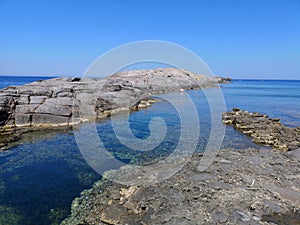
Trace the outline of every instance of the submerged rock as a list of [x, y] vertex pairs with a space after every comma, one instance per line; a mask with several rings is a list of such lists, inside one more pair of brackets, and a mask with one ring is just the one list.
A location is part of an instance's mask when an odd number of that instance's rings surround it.
[[287, 127], [282, 124], [281, 123], [279, 118], [269, 118], [268, 115], [262, 114], [256, 112], [252, 113], [237, 108], [233, 108], [231, 112], [223, 113], [222, 119], [225, 124], [231, 125], [235, 128], [243, 133], [248, 135], [252, 137], [253, 142], [264, 145], [269, 145], [277, 149], [285, 151], [290, 150], [296, 149], [300, 147], [300, 127], [294, 128]]
[[20, 224], [20, 222], [22, 218], [22, 216], [16, 209], [9, 207], [1, 205], [0, 206], [0, 218], [1, 224], [5, 225], [6, 224], [12, 225], [16, 225]]

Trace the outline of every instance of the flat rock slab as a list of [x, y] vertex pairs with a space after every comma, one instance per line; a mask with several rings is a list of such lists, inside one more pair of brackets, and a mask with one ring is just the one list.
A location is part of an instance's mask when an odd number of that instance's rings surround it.
[[287, 127], [282, 124], [281, 123], [279, 118], [269, 118], [267, 115], [258, 113], [257, 112], [251, 113], [247, 111], [242, 110], [235, 108], [230, 112], [223, 113], [222, 118], [224, 124], [231, 125], [235, 128], [243, 133], [252, 137], [253, 142], [264, 145], [269, 145], [277, 149], [286, 151], [296, 149], [300, 147], [300, 127], [294, 128]]
[[290, 152], [291, 155], [296, 158], [300, 161], [300, 148], [298, 148]]
[[[64, 221], [62, 225], [97, 224], [193, 224], [251, 224], [255, 225], [268, 224], [273, 221], [288, 221], [289, 225], [298, 225], [300, 220], [300, 213], [299, 209], [300, 201], [299, 197], [300, 191], [300, 166], [299, 161], [286, 152], [280, 152], [269, 149], [245, 149], [241, 150], [229, 149], [220, 150], [213, 164], [202, 173], [197, 169], [202, 155], [198, 154], [194, 155], [181, 171], [167, 180], [151, 185], [126, 186], [104, 180], [95, 183], [92, 189], [86, 190], [72, 202], [71, 216]], [[249, 159], [257, 158], [261, 163], [253, 164]], [[279, 163], [284, 163], [284, 168], [276, 167]], [[224, 163], [224, 159], [233, 163]], [[269, 172], [265, 173], [266, 168], [270, 168]], [[123, 171], [127, 175], [130, 171]]]

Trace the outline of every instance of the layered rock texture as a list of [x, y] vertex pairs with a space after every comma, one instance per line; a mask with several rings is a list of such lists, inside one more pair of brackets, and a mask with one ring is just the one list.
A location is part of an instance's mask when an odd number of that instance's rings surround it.
[[286, 151], [296, 149], [300, 147], [300, 127], [294, 128], [287, 127], [280, 123], [280, 119], [276, 118], [269, 118], [267, 115], [258, 113], [256, 112], [252, 113], [238, 109], [239, 108], [233, 108], [232, 112], [228, 112], [224, 113], [222, 117], [225, 124], [231, 125], [235, 128], [239, 130], [243, 133], [248, 135], [252, 137], [253, 142], [265, 145], [269, 145], [277, 149]]
[[[63, 221], [62, 225], [74, 225], [85, 224], [89, 225], [102, 224], [168, 224], [172, 225], [183, 224], [237, 224], [258, 225], [279, 224], [298, 225], [300, 220], [300, 213], [299, 209], [300, 201], [300, 164], [299, 132], [299, 128], [288, 128], [281, 124], [278, 119], [272, 119], [265, 115], [257, 113], [250, 113], [236, 108], [231, 112], [223, 114], [223, 122], [233, 125], [244, 133], [253, 136], [255, 142], [271, 145], [281, 150], [293, 150], [288, 152], [275, 150], [270, 148], [248, 149], [221, 149], [213, 163], [204, 171], [199, 171], [198, 167], [202, 154], [194, 154], [182, 169], [173, 176], [158, 183], [135, 185], [123, 185], [104, 180], [95, 183], [92, 188], [81, 193], [81, 197], [75, 199], [72, 204], [71, 215]], [[134, 181], [146, 178], [125, 166], [116, 171], [120, 171], [119, 176], [130, 181], [135, 176]], [[154, 167], [152, 172], [153, 176], [158, 173]], [[115, 174], [115, 171], [109, 171], [106, 174]], [[171, 166], [165, 171], [170, 171]]]
[[[172, 177], [159, 183], [151, 185], [127, 186], [109, 182], [105, 180], [97, 182], [92, 189], [84, 191], [80, 197], [74, 200], [72, 205], [71, 216], [64, 221], [62, 225], [75, 225], [84, 224], [88, 225], [115, 224], [129, 225], [144, 224], [168, 224], [172, 225], [185, 224], [230, 224], [265, 225], [274, 223], [294, 225], [299, 224], [300, 216], [299, 206], [300, 200], [299, 160], [286, 152], [278, 152], [271, 149], [245, 149], [241, 150], [231, 149], [226, 149], [220, 151], [213, 164], [206, 171], [201, 172], [197, 169], [202, 155], [198, 154], [194, 155], [181, 171]], [[130, 170], [123, 174], [130, 177]]]
[[0, 151], [8, 148], [16, 144], [18, 140], [22, 139], [25, 133], [34, 129], [58, 129], [55, 127], [69, 127], [70, 125], [97, 118], [102, 118], [108, 116], [113, 112], [117, 112], [123, 110], [129, 110], [148, 107], [153, 101], [148, 97], [152, 94], [162, 93], [176, 91], [181, 91], [187, 89], [196, 89], [215, 86], [218, 83], [226, 82], [228, 79], [209, 77], [178, 69], [170, 68], [162, 69], [127, 71], [118, 73], [106, 78], [57, 78], [35, 82], [21, 86], [11, 86], [4, 89], [0, 90]]
[[141, 70], [121, 72], [105, 79], [81, 78], [57, 78], [44, 81], [36, 82], [17, 87], [13, 86], [8, 87], [0, 91], [0, 126], [14, 126], [61, 125], [66, 125], [81, 119], [85, 119], [105, 116], [111, 112], [111, 110], [126, 108], [128, 109], [137, 105], [139, 100], [146, 97], [151, 94], [175, 91], [182, 89], [188, 89], [208, 87], [225, 80], [195, 74], [191, 72], [171, 68], [167, 69]]

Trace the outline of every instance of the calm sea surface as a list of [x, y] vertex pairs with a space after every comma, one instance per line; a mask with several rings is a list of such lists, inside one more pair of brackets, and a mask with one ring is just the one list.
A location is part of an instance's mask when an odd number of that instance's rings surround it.
[[29, 76], [0, 76], [0, 89], [1, 89], [8, 86], [17, 86], [29, 83], [40, 80], [44, 80], [49, 79], [54, 77], [47, 77]]
[[[101, 179], [100, 175], [93, 171], [83, 158], [77, 146], [74, 136], [74, 131], [68, 131], [64, 133], [56, 133], [40, 134], [39, 138], [28, 141], [0, 154], [0, 224], [30, 224], [34, 225], [45, 224], [58, 224], [69, 214], [71, 202], [83, 190], [92, 186], [95, 181]], [[293, 127], [300, 126], [300, 81], [282, 81], [236, 80], [228, 84], [222, 84], [222, 90], [228, 111], [235, 106], [249, 111], [256, 111], [281, 118], [283, 123]], [[96, 125], [98, 133], [107, 149], [118, 159], [123, 162], [140, 164], [158, 158], [164, 157], [171, 153], [178, 142], [180, 134], [180, 117], [172, 104], [162, 101], [154, 104], [150, 108], [132, 113], [129, 119], [130, 127], [137, 138], [147, 138], [149, 134], [149, 121], [154, 117], [161, 117], [167, 126], [166, 136], [162, 143], [151, 151], [142, 152], [138, 151], [132, 151], [121, 143], [116, 137], [110, 119], [99, 121]], [[195, 104], [199, 118], [201, 133], [196, 151], [200, 152], [204, 150], [210, 133], [211, 123], [209, 103], [201, 90], [186, 91]], [[227, 127], [222, 147], [227, 148], [234, 148], [261, 147], [252, 143], [248, 137], [239, 133], [231, 127]], [[45, 79], [45, 77], [0, 77], [0, 88], [11, 85], [19, 85], [38, 80]], [[160, 96], [166, 96], [178, 102], [183, 97], [179, 92]], [[216, 88], [206, 89], [210, 94], [214, 95]], [[221, 116], [218, 126], [222, 127]], [[126, 119], [120, 116], [120, 120]], [[193, 132], [192, 126], [189, 132]]]

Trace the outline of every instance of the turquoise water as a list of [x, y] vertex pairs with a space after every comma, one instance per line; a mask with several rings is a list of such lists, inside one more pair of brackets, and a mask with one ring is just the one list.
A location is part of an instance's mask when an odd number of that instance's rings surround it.
[[[25, 143], [12, 148], [8, 151], [0, 154], [0, 224], [58, 224], [69, 213], [71, 201], [83, 190], [90, 187], [97, 180], [102, 177], [92, 170], [82, 157], [75, 141], [74, 134], [77, 130], [60, 133], [55, 133], [35, 141]], [[222, 88], [228, 111], [233, 107], [238, 107], [251, 111], [256, 111], [269, 114], [270, 116], [282, 118], [283, 123], [289, 126], [300, 126], [300, 81], [234, 81], [229, 84], [224, 84]], [[169, 155], [177, 144], [180, 134], [180, 118], [172, 105], [164, 100], [154, 104], [150, 108], [132, 113], [129, 119], [131, 128], [136, 137], [145, 138], [150, 135], [148, 124], [152, 117], [162, 117], [167, 125], [167, 134], [162, 143], [152, 151], [143, 152], [137, 151], [132, 151], [121, 143], [115, 136], [111, 121], [107, 119], [97, 122], [96, 126], [98, 133], [106, 147], [113, 155], [121, 161], [127, 163], [142, 164], [151, 160]], [[195, 103], [199, 117], [201, 130], [199, 142], [196, 150], [201, 153], [205, 148], [211, 127], [209, 105], [201, 90], [186, 91]], [[259, 147], [251, 142], [247, 136], [241, 134], [230, 127], [226, 127], [226, 133], [222, 147], [236, 148]], [[179, 92], [167, 95], [176, 100], [181, 98]], [[213, 88], [208, 90], [212, 94], [217, 90]], [[223, 126], [220, 114], [220, 120], [218, 126]], [[192, 126], [190, 132], [194, 132]], [[121, 116], [121, 120], [126, 118]]]

